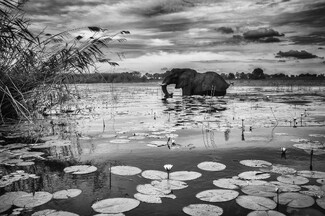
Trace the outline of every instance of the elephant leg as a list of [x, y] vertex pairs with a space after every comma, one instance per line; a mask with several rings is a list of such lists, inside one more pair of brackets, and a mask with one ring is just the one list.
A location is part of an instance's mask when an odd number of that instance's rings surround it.
[[183, 87], [182, 90], [182, 95], [184, 96], [188, 96], [192, 95], [192, 92], [190, 87], [186, 86], [187, 87]]

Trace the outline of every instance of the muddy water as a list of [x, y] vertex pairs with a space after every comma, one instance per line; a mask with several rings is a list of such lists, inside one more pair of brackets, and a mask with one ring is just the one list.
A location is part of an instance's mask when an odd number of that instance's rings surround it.
[[[242, 172], [259, 169], [241, 166], [238, 161], [245, 159], [255, 159], [266, 160], [274, 164], [281, 164], [299, 170], [309, 170], [309, 154], [302, 150], [293, 147], [292, 139], [302, 138], [325, 143], [325, 137], [321, 136], [316, 137], [309, 134], [325, 134], [325, 87], [291, 89], [291, 87], [231, 87], [226, 97], [222, 98], [200, 97], [181, 97], [181, 92], [169, 86], [169, 92], [174, 92], [174, 98], [162, 100], [163, 94], [158, 83], [143, 84], [102, 84], [77, 86], [83, 98], [72, 101], [60, 107], [39, 123], [47, 126], [43, 131], [44, 135], [53, 135], [72, 140], [72, 146], [44, 148], [51, 161], [38, 161], [33, 169], [40, 176], [42, 182], [37, 188], [52, 193], [62, 189], [77, 188], [82, 189], [82, 194], [75, 198], [67, 200], [57, 200], [33, 209], [32, 212], [48, 208], [68, 211], [83, 215], [94, 215], [91, 205], [98, 200], [116, 197], [134, 197], [137, 185], [151, 182], [140, 175], [130, 176], [120, 176], [109, 173], [109, 166], [120, 165], [136, 166], [142, 170], [163, 170], [164, 164], [173, 164], [173, 171], [196, 171], [203, 175], [199, 178], [188, 182], [188, 188], [174, 192], [176, 199], [163, 198], [162, 204], [141, 203], [138, 208], [125, 213], [125, 215], [185, 215], [181, 209], [189, 204], [208, 203], [195, 198], [196, 194], [204, 190], [218, 188], [212, 184], [213, 180], [235, 176]], [[75, 176], [64, 174], [63, 168], [74, 163], [91, 164], [98, 168], [97, 173]], [[250, 211], [239, 206], [233, 199], [227, 202], [212, 203], [224, 209], [224, 215], [247, 215]], [[225, 164], [228, 168], [219, 172], [209, 172], [198, 169], [197, 164], [204, 161], [213, 161]], [[315, 155], [313, 159], [313, 170], [325, 171], [325, 162], [324, 155]], [[16, 185], [4, 190], [31, 190], [28, 186]], [[281, 158], [280, 147], [287, 147], [287, 159]], [[158, 141], [168, 144], [156, 148], [151, 142]], [[280, 206], [279, 211], [289, 215], [287, 206]], [[310, 209], [324, 213], [322, 209], [315, 204]], [[279, 174], [272, 174], [268, 181], [276, 180]], [[68, 114], [59, 115], [63, 109]], [[309, 184], [316, 184], [314, 179]]]

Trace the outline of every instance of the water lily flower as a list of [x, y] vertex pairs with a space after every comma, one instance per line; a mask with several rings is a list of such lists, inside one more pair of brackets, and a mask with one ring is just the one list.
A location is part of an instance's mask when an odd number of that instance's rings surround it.
[[166, 171], [170, 171], [172, 169], [173, 165], [171, 164], [166, 164], [165, 163], [164, 168]]

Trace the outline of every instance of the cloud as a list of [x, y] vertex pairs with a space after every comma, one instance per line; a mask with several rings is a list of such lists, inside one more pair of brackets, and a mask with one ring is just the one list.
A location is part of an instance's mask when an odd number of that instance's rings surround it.
[[312, 45], [310, 44], [317, 45], [325, 45], [325, 37], [324, 39], [325, 32], [314, 32], [307, 35], [298, 35], [290, 37], [291, 41], [295, 42], [294, 43], [294, 44], [307, 45]]
[[225, 34], [229, 34], [234, 33], [234, 30], [232, 28], [228, 27], [220, 27], [216, 29], [217, 31], [222, 33]]
[[298, 59], [306, 59], [317, 58], [319, 57], [315, 55], [308, 52], [304, 50], [299, 51], [297, 50], [292, 50], [285, 52], [279, 51], [276, 55], [277, 58], [288, 58], [292, 57]]
[[272, 29], [268, 28], [258, 28], [260, 29], [252, 30], [248, 31], [243, 34], [244, 38], [246, 39], [253, 40], [257, 40], [263, 38], [267, 38], [277, 36], [277, 37], [284, 36], [284, 34], [280, 34], [280, 33]]
[[155, 39], [150, 39], [149, 45], [154, 46], [171, 46], [174, 44], [169, 41], [170, 40]]

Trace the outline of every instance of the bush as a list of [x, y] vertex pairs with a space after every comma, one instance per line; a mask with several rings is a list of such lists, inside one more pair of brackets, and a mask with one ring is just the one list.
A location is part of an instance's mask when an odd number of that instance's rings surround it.
[[9, 118], [17, 119], [22, 117], [31, 120], [35, 112], [62, 102], [72, 96], [66, 84], [73, 75], [79, 73], [85, 73], [94, 70], [97, 62], [105, 62], [116, 67], [117, 63], [105, 58], [101, 50], [102, 48], [107, 47], [108, 43], [125, 41], [125, 38], [115, 39], [118, 34], [129, 34], [129, 31], [122, 31], [112, 36], [104, 29], [94, 26], [85, 28], [92, 34], [88, 37], [84, 37], [80, 35], [73, 36], [72, 32], [77, 33], [82, 29], [75, 29], [55, 34], [41, 33], [35, 36], [28, 28], [29, 22], [24, 18], [24, 14], [21, 9], [25, 1], [17, 0], [0, 0], [0, 17], [1, 15], [0, 27], [0, 118], [3, 122]]

